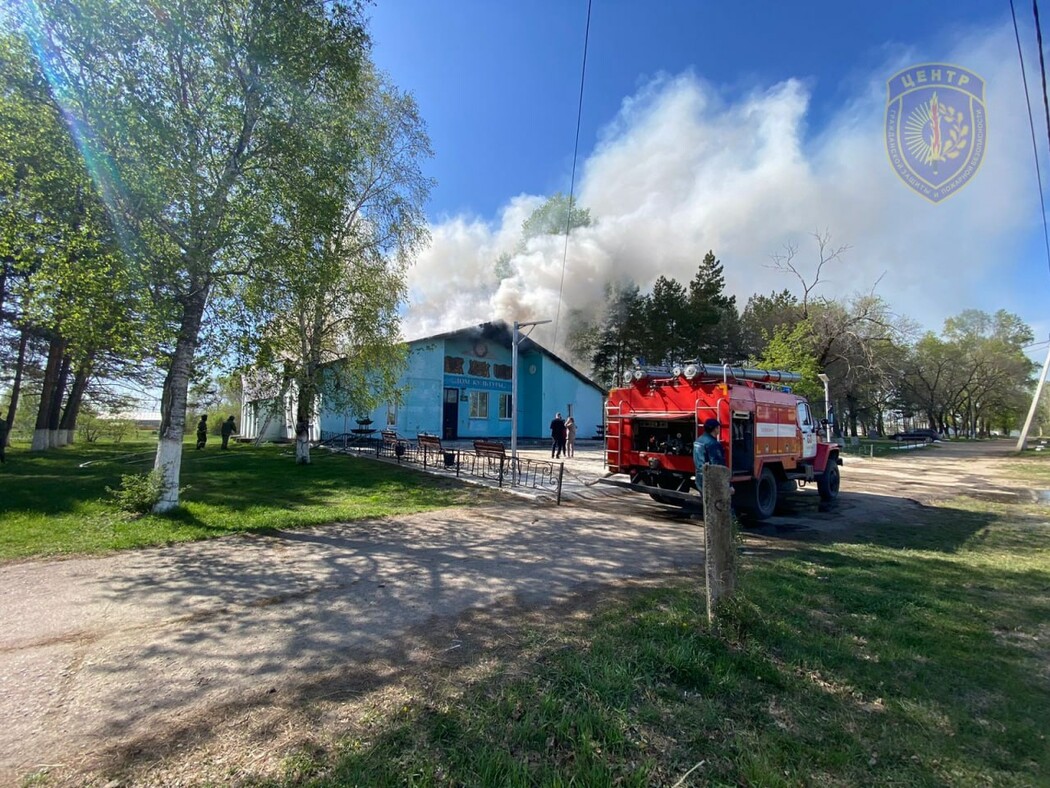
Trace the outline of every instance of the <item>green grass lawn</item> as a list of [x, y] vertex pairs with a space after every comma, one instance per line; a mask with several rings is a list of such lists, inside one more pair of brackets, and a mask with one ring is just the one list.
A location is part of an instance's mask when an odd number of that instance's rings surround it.
[[1020, 480], [1029, 481], [1035, 484], [1041, 483], [1043, 487], [1050, 488], [1050, 452], [1041, 452], [1027, 451], [1022, 454], [1015, 455], [1016, 459], [1012, 463], [1012, 467]]
[[702, 578], [682, 578], [656, 590], [615, 593], [592, 610], [504, 633], [501, 647], [476, 656], [471, 663], [404, 687], [404, 699], [377, 722], [374, 710], [346, 727], [338, 743], [289, 757], [284, 784], [339, 785], [649, 786], [680, 785], [843, 786], [870, 785], [1050, 785], [1050, 529], [1045, 508], [973, 507], [964, 502], [924, 512], [925, 519], [895, 528], [874, 527], [843, 541], [806, 545], [767, 557], [746, 557], [741, 592], [715, 631], [706, 625]]
[[866, 438], [861, 438], [855, 447], [850, 437], [844, 438], [845, 444], [841, 446], [841, 451], [847, 455], [856, 455], [866, 457], [874, 457], [897, 458], [906, 457], [916, 451], [937, 450], [937, 444], [913, 443], [900, 443], [894, 440], [884, 439], [871, 440]]
[[32, 556], [91, 553], [201, 539], [239, 532], [314, 525], [439, 508], [468, 502], [478, 495], [477, 490], [399, 467], [314, 450], [310, 466], [295, 466], [289, 447], [237, 445], [224, 453], [216, 447], [197, 453], [188, 442], [182, 464], [183, 507], [171, 516], [133, 517], [119, 511], [109, 499], [105, 488], [119, 486], [121, 474], [147, 472], [152, 466], [155, 442], [82, 444], [37, 454], [15, 447], [0, 470], [0, 560]]

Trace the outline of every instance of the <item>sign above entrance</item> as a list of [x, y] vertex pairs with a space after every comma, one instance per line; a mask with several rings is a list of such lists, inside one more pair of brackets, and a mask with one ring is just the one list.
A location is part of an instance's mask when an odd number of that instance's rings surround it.
[[444, 377], [444, 387], [450, 387], [480, 390], [502, 391], [509, 392], [513, 389], [510, 381], [480, 378], [463, 375], [452, 375], [446, 374]]

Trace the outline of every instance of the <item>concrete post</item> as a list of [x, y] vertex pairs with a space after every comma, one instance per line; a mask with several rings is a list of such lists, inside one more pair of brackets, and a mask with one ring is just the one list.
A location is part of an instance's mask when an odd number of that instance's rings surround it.
[[703, 491], [707, 604], [708, 621], [713, 624], [720, 601], [732, 595], [736, 586], [736, 553], [732, 530], [730, 490], [730, 470], [724, 466], [707, 464], [703, 469]]

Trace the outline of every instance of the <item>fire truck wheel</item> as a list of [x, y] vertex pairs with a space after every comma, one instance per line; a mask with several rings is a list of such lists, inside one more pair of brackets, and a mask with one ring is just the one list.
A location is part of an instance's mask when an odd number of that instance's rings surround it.
[[835, 500], [838, 496], [840, 484], [840, 473], [836, 458], [833, 457], [828, 459], [828, 463], [823, 474], [817, 479], [818, 487], [818, 492], [821, 499], [825, 501], [830, 501]]
[[773, 515], [777, 504], [777, 490], [778, 486], [776, 477], [771, 469], [764, 467], [759, 477], [752, 485], [748, 511], [751, 518], [755, 520], [765, 520]]

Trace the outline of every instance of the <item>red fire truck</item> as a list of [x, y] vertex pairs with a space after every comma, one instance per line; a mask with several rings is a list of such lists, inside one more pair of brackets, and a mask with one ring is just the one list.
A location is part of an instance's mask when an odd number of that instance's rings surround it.
[[841, 461], [838, 446], [821, 438], [821, 425], [816, 421], [805, 398], [792, 393], [787, 384], [798, 382], [802, 377], [795, 373], [693, 363], [666, 369], [635, 368], [625, 373], [624, 387], [611, 390], [606, 407], [606, 463], [611, 474], [628, 474], [629, 482], [608, 478], [603, 481], [645, 492], [661, 503], [697, 507], [701, 500], [694, 481], [693, 442], [702, 432], [704, 420], [715, 417], [721, 425], [719, 437], [731, 472], [735, 508], [759, 521], [772, 515], [782, 495], [814, 481], [823, 501], [838, 497]]

